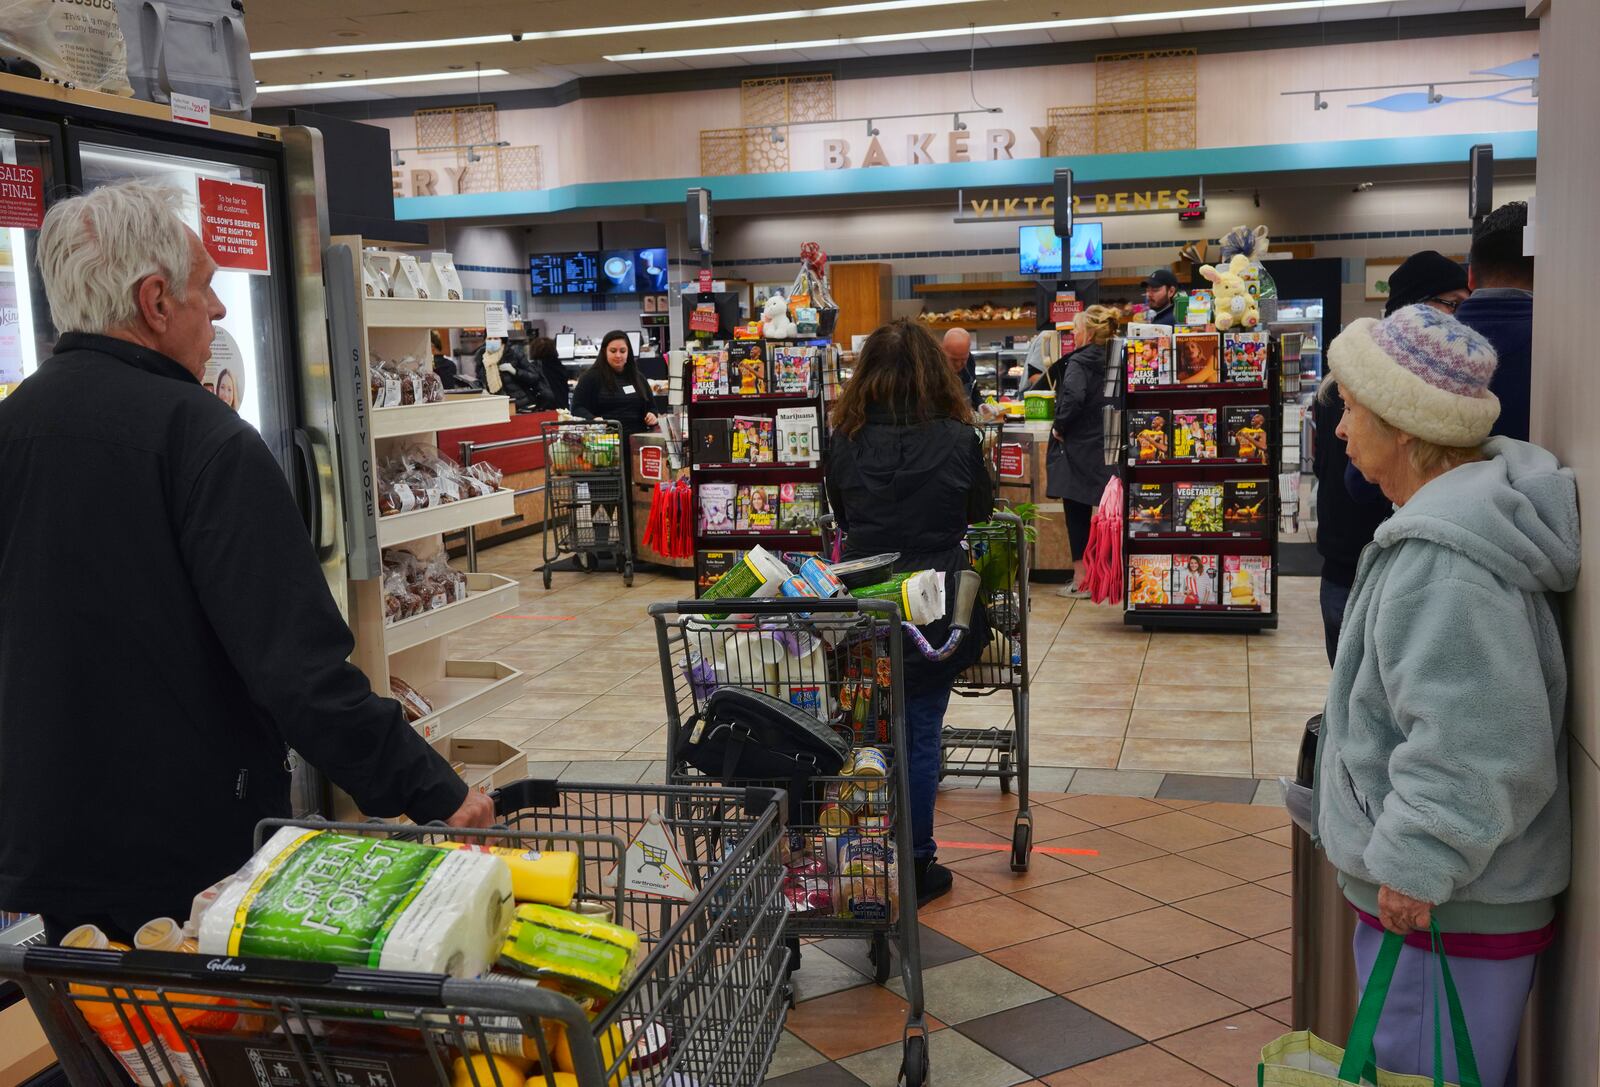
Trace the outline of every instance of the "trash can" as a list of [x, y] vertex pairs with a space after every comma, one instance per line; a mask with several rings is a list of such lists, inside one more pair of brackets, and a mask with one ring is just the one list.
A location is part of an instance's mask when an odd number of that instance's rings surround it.
[[[1341, 1043], [1349, 1035], [1359, 996], [1352, 953], [1355, 913], [1347, 903], [1338, 884], [1336, 872], [1305, 831], [1295, 825], [1292, 844], [1292, 937], [1293, 965], [1292, 1016], [1294, 1029], [1307, 1029], [1330, 1042]], [[1322, 718], [1319, 713], [1307, 722], [1297, 765], [1296, 784], [1308, 789], [1313, 786], [1318, 742]]]

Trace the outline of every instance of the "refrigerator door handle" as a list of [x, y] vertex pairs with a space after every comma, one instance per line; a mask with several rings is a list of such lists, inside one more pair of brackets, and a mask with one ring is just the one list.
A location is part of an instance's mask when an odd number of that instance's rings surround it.
[[292, 432], [296, 464], [300, 475], [302, 511], [302, 516], [320, 562], [332, 556], [335, 541], [324, 539], [322, 499], [318, 467], [313, 443], [309, 433], [303, 428], [298, 427]]

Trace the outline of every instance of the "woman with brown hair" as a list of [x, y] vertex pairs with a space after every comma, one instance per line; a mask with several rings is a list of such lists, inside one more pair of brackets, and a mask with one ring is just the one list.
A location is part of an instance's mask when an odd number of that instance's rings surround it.
[[[898, 551], [895, 571], [941, 570], [949, 577], [971, 566], [963, 542], [967, 526], [992, 516], [994, 495], [968, 401], [941, 348], [928, 331], [904, 318], [878, 329], [863, 343], [852, 378], [831, 411], [833, 429], [824, 464], [829, 505], [844, 539], [845, 560]], [[919, 902], [927, 902], [950, 890], [951, 873], [936, 863], [933, 818], [943, 721], [956, 675], [976, 661], [989, 640], [988, 624], [980, 604], [958, 651], [947, 661], [930, 662], [908, 654], [905, 663], [905, 707], [916, 880]], [[931, 643], [942, 644], [948, 636], [948, 621], [941, 620], [924, 628]]]

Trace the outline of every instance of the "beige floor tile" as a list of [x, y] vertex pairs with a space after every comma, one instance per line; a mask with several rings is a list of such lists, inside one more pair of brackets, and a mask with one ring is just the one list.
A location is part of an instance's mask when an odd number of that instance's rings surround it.
[[1132, 659], [1086, 660], [1078, 658], [1073, 650], [1052, 650], [1036, 679], [1037, 686], [1048, 684], [1071, 686], [1082, 684], [1139, 684], [1144, 661], [1136, 657]]
[[1175, 902], [1177, 908], [1246, 936], [1257, 937], [1281, 930], [1291, 923], [1291, 898], [1261, 885], [1248, 883]]
[[1032, 685], [1030, 692], [1030, 705], [1035, 712], [1046, 713], [1054, 709], [1093, 708], [1131, 710], [1137, 688], [1137, 683], [1093, 682], [1076, 682], [1070, 683], [1040, 682]]
[[453, 735], [474, 739], [497, 740], [520, 748], [525, 746], [542, 731], [555, 722], [520, 718], [498, 718], [484, 717], [463, 726]]
[[1100, 872], [1151, 859], [1163, 855], [1164, 851], [1120, 834], [1110, 829], [1097, 829], [1053, 840], [1050, 845], [1055, 848], [1074, 851], [1063, 855], [1064, 860], [1085, 871]]
[[540, 737], [535, 735], [523, 749], [531, 761], [540, 762], [565, 761], [570, 762], [603, 762], [629, 759], [629, 752], [621, 749], [587, 748], [546, 748], [540, 746]]
[[1252, 772], [1251, 744], [1244, 742], [1206, 740], [1130, 739], [1125, 742], [1118, 768], [1218, 775], [1250, 776]]
[[575, 693], [541, 692], [535, 690], [490, 713], [489, 717], [504, 718], [531, 718], [549, 720], [564, 718], [595, 700], [595, 694], [582, 692]]
[[1257, 833], [1255, 836], [1272, 843], [1291, 848], [1295, 831], [1291, 825], [1284, 825], [1265, 831]]
[[1038, 647], [1030, 647], [1030, 652], [1045, 665], [1096, 664], [1110, 662], [1141, 662], [1144, 654], [1143, 644], [1119, 644], [1115, 642], [1091, 642], [1071, 639], [1065, 630], [1050, 647], [1044, 656], [1040, 656]]
[[1306, 646], [1290, 646], [1253, 640], [1248, 645], [1248, 656], [1252, 665], [1280, 665], [1288, 667], [1302, 667], [1327, 666], [1327, 659], [1325, 649]]
[[1098, 826], [1111, 827], [1138, 819], [1142, 819], [1164, 814], [1168, 809], [1150, 800], [1128, 796], [1074, 795], [1050, 804], [1052, 808]]
[[1169, 811], [1165, 814], [1118, 825], [1116, 832], [1168, 852], [1177, 853], [1237, 837], [1244, 833], [1194, 816], [1186, 812]]
[[1187, 646], [1177, 643], [1150, 648], [1146, 655], [1146, 663], [1177, 671], [1208, 669], [1212, 667], [1238, 667], [1247, 665], [1248, 659], [1246, 652], [1242, 647], [1215, 647], [1199, 645]]
[[1312, 715], [1301, 713], [1284, 713], [1252, 712], [1250, 715], [1251, 737], [1255, 742], [1289, 742], [1298, 743], [1304, 734], [1306, 721]]
[[1243, 882], [1237, 877], [1183, 857], [1168, 855], [1106, 870], [1103, 875], [1107, 879], [1165, 903], [1238, 885]]
[[1255, 1087], [1260, 1050], [1268, 1043], [1284, 1033], [1282, 1025], [1273, 1019], [1255, 1012], [1247, 1012], [1235, 1017], [1211, 1023], [1161, 1040], [1158, 1044], [1166, 1051], [1236, 1087]]
[[1173, 633], [1159, 632], [1152, 635], [1151, 646], [1152, 651], [1168, 647], [1180, 647], [1186, 649], [1194, 647], [1204, 647], [1208, 649], [1237, 648], [1242, 649], [1246, 648], [1247, 636], [1242, 634], [1212, 633]]
[[1244, 1011], [1247, 1006], [1168, 969], [1156, 968], [1071, 992], [1068, 998], [1088, 1010], [1148, 1040], [1161, 1038]]
[[1078, 928], [1153, 908], [1161, 903], [1095, 875], [1084, 875], [1018, 892], [1013, 896], [1025, 904]]
[[1326, 688], [1331, 676], [1331, 670], [1325, 665], [1298, 665], [1254, 662], [1250, 668], [1249, 683], [1252, 688], [1292, 687], [1297, 688]]
[[1109, 737], [1041, 734], [1036, 728], [1031, 739], [1031, 762], [1038, 767], [1083, 767], [1113, 769], [1117, 767], [1124, 742], [1120, 736]]
[[1245, 880], [1260, 880], [1289, 871], [1291, 867], [1290, 849], [1255, 837], [1243, 837], [1186, 851], [1182, 855], [1186, 858], [1231, 874]]
[[1133, 711], [1128, 724], [1128, 735], [1132, 738], [1163, 739], [1198, 739], [1248, 741], [1251, 737], [1251, 716], [1247, 713], [1212, 712], [1193, 710], [1140, 708]]
[[1327, 700], [1327, 688], [1323, 687], [1268, 688], [1251, 687], [1249, 707], [1252, 712], [1275, 713], [1303, 713], [1309, 715], [1321, 711]]
[[1274, 778], [1280, 776], [1293, 776], [1297, 770], [1300, 746], [1299, 742], [1263, 741], [1255, 741], [1252, 745], [1252, 775], [1259, 778]]
[[626, 752], [643, 745], [660, 727], [659, 721], [622, 719], [588, 716], [587, 710], [582, 714], [575, 715], [550, 725], [537, 735], [537, 745], [551, 749], [580, 748], [617, 749]]
[[1066, 931], [990, 953], [991, 960], [1056, 993], [1062, 993], [1147, 969], [1152, 965], [1144, 959], [1078, 931]]
[[[1204, 684], [1203, 669], [1193, 669], [1191, 673], [1196, 676], [1197, 684], [1189, 686], [1165, 686], [1141, 684], [1134, 704], [1136, 709], [1163, 710], [1232, 712], [1245, 713], [1250, 709], [1250, 701], [1255, 692], [1235, 687], [1214, 687]], [[1147, 669], [1161, 667], [1153, 662], [1147, 662]]]
[[[1158, 657], [1155, 666], [1146, 668], [1140, 678], [1141, 685], [1173, 685], [1194, 686], [1196, 681], [1196, 670], [1190, 660], [1175, 661], [1168, 657]], [[1204, 681], [1207, 686], [1218, 687], [1249, 687], [1249, 672], [1244, 664], [1212, 664], [1208, 662], [1204, 666]]]
[[1285, 808], [1248, 804], [1222, 803], [1204, 803], [1188, 810], [1189, 814], [1246, 833], [1256, 834], [1289, 825], [1290, 818]]
[[1238, 934], [1168, 906], [1129, 915], [1087, 927], [1082, 931], [1158, 964], [1164, 964], [1242, 941]]
[[1032, 744], [1036, 757], [1040, 741], [1047, 737], [1122, 737], [1126, 734], [1130, 711], [1126, 708], [1101, 708], [1073, 707], [1049, 709], [1030, 704], [1029, 722]]
[[1153, 1045], [1149, 1044], [1133, 1048], [1047, 1076], [1041, 1081], [1048, 1087], [1158, 1087], [1225, 1087], [1223, 1082]]
[[1293, 954], [1293, 928], [1287, 928], [1277, 932], [1259, 938], [1260, 942], [1277, 949], [1287, 954]]
[[1055, 648], [1061, 648], [1063, 641], [1069, 645], [1082, 644], [1112, 645], [1131, 652], [1146, 647], [1150, 636], [1138, 628], [1107, 624], [1075, 623], [1069, 618], [1057, 636]]

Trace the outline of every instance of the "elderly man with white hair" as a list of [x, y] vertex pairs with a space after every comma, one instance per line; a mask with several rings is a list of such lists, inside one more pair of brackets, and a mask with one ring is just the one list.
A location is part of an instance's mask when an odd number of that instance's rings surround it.
[[0, 909], [40, 913], [52, 938], [91, 921], [120, 940], [156, 916], [187, 917], [192, 898], [248, 859], [259, 819], [290, 814], [290, 750], [298, 751], [371, 814], [484, 827], [493, 812], [409, 726], [397, 702], [374, 695], [365, 676], [347, 661], [354, 642], [331, 596], [284, 476], [257, 432], [199, 382], [223, 308], [211, 286], [216, 265], [179, 217], [180, 195], [172, 190], [132, 180], [55, 204], [39, 235], [38, 262], [60, 338], [54, 353], [0, 407], [0, 677]]

